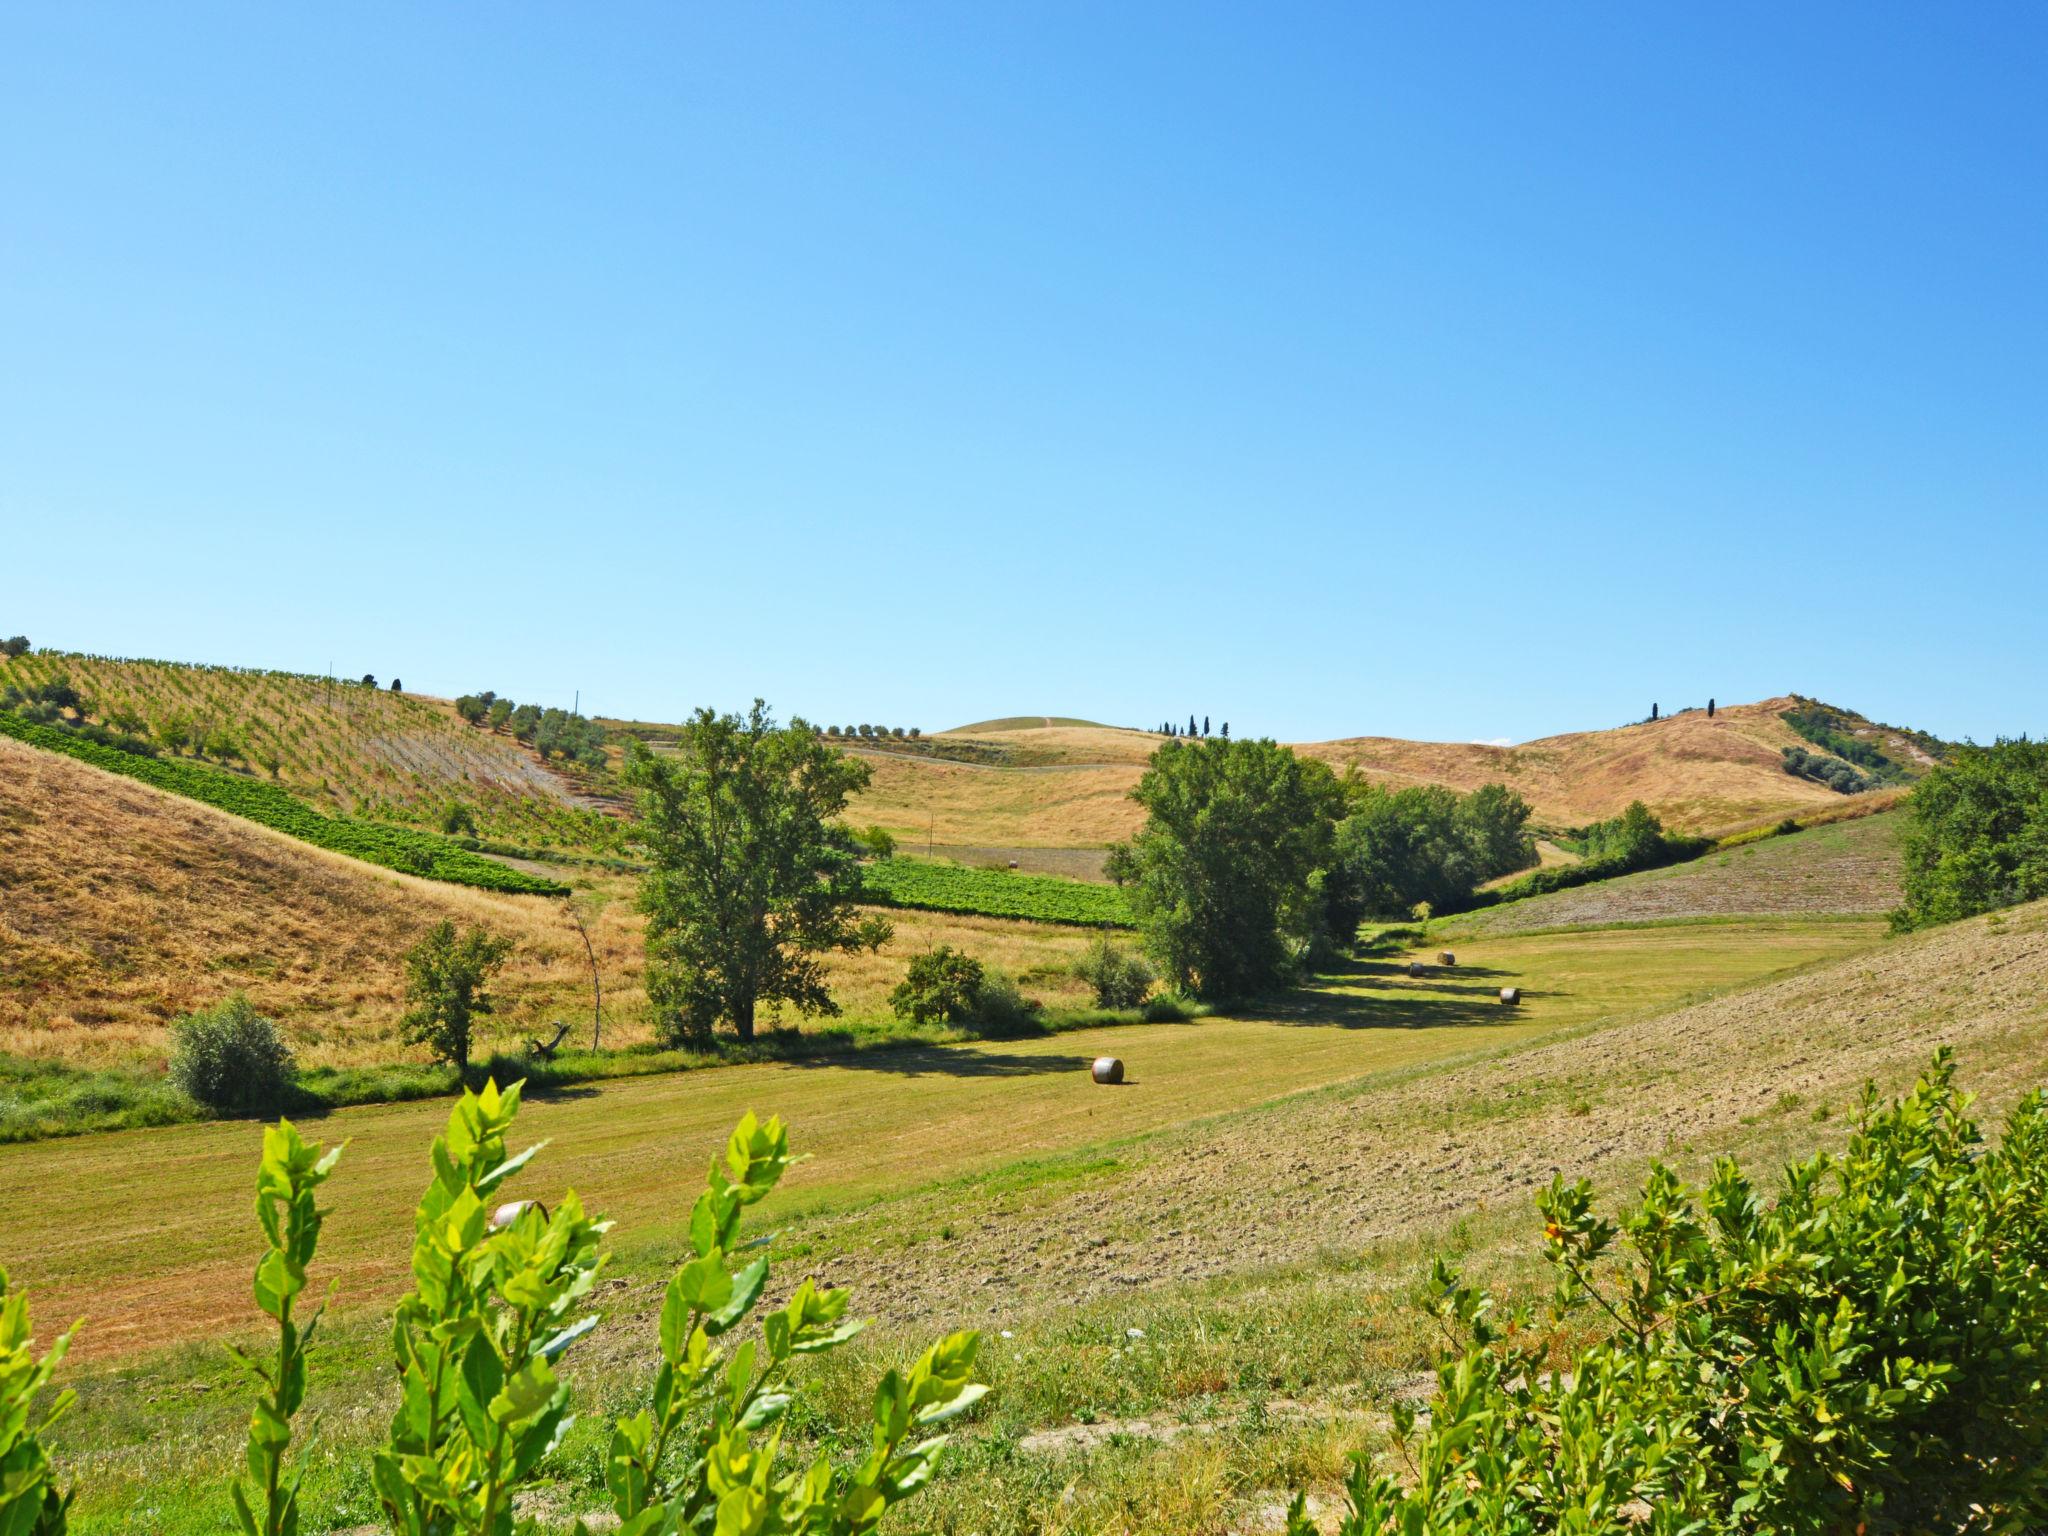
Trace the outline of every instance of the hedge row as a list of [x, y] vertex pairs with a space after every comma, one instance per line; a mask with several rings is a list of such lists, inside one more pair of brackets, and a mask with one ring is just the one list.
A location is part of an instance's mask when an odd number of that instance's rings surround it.
[[863, 883], [867, 899], [894, 907], [973, 914], [1081, 926], [1132, 926], [1133, 920], [1123, 892], [1116, 887], [1050, 876], [950, 865], [905, 858], [888, 858], [864, 866]]
[[568, 888], [462, 849], [445, 837], [323, 814], [312, 809], [280, 786], [189, 762], [139, 756], [111, 748], [59, 728], [38, 725], [0, 711], [0, 732], [30, 745], [76, 758], [105, 770], [140, 780], [161, 790], [198, 800], [308, 843], [387, 868], [447, 882], [512, 893], [566, 895]]
[[1540, 869], [1503, 886], [1474, 892], [1469, 901], [1445, 912], [1468, 911], [1589, 884], [1645, 870], [1664, 867], [1697, 858], [1719, 846], [1713, 838], [1666, 834], [1653, 854], [1643, 858], [1609, 857]]

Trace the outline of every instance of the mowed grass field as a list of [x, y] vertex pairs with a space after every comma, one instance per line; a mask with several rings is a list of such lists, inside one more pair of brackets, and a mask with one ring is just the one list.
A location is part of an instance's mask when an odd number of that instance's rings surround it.
[[[958, 1046], [907, 1046], [843, 1059], [738, 1067], [594, 1086], [535, 1102], [522, 1120], [525, 1136], [552, 1142], [531, 1193], [570, 1186], [616, 1218], [626, 1248], [673, 1240], [710, 1154], [742, 1111], [782, 1114], [810, 1154], [766, 1216], [833, 1211], [1039, 1156], [1105, 1145], [1367, 1075], [1517, 1047], [1547, 1035], [1615, 1022], [1866, 947], [1879, 939], [1881, 924], [1793, 919], [1510, 938], [1470, 947], [1456, 968], [1410, 979], [1405, 954], [1380, 956], [1248, 1014], [1183, 1024], [1139, 1025]], [[0, 1262], [37, 1293], [43, 1319], [89, 1316], [78, 1355], [106, 1360], [236, 1331], [248, 1323], [249, 1189], [259, 1136], [250, 1123], [214, 1123], [0, 1148]], [[427, 1146], [448, 1111], [445, 1101], [342, 1110], [309, 1127], [315, 1136], [350, 1141], [322, 1244], [322, 1272], [338, 1277], [343, 1310], [383, 1304], [405, 1288], [411, 1208], [424, 1181]], [[1089, 1082], [1088, 1060], [1106, 1052], [1126, 1059], [1132, 1081], [1113, 1090]], [[1503, 984], [1524, 988], [1524, 1006], [1510, 1011], [1493, 1000]]]

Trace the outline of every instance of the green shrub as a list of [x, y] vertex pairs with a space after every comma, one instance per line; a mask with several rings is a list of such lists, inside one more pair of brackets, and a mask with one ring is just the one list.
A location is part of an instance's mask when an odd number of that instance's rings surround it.
[[911, 959], [905, 980], [892, 991], [890, 1002], [896, 1016], [917, 1024], [944, 1022], [959, 1024], [973, 1020], [977, 998], [983, 986], [985, 974], [980, 962], [944, 944]]
[[1074, 974], [1093, 988], [1097, 1007], [1123, 1009], [1138, 1007], [1144, 1002], [1156, 978], [1151, 967], [1141, 955], [1116, 944], [1105, 935], [1097, 938], [1073, 967]]
[[[1841, 1156], [1819, 1155], [1786, 1171], [1784, 1193], [1770, 1202], [1725, 1158], [1704, 1191], [1687, 1190], [1669, 1169], [1654, 1166], [1640, 1199], [1612, 1221], [1594, 1214], [1590, 1186], [1556, 1181], [1538, 1201], [1558, 1289], [1542, 1323], [1526, 1306], [1496, 1318], [1491, 1299], [1439, 1261], [1428, 1289], [1445, 1330], [1471, 1340], [1443, 1363], [1425, 1431], [1405, 1405], [1394, 1416], [1412, 1476], [1401, 1485], [1356, 1463], [1343, 1536], [1646, 1529], [1677, 1534], [2040, 1530], [2048, 1516], [2048, 1393], [2040, 1353], [2048, 1332], [2048, 1110], [2038, 1090], [2015, 1108], [1997, 1149], [1985, 1150], [1944, 1051], [1910, 1096], [1885, 1108], [1867, 1091], [1856, 1133]], [[1293, 1536], [1314, 1530], [1298, 1500], [1288, 1523]], [[1591, 1336], [1565, 1369], [1553, 1369], [1560, 1348]]]
[[193, 1099], [224, 1115], [272, 1113], [289, 1100], [295, 1077], [294, 1055], [271, 1020], [257, 1013], [246, 997], [238, 993], [212, 1008], [193, 1013], [174, 1025], [175, 1046], [170, 1069], [174, 1082]]
[[889, 859], [895, 855], [897, 847], [896, 839], [885, 829], [878, 825], [870, 825], [853, 833], [855, 842], [870, 857], [876, 859]]
[[982, 1030], [997, 1031], [1023, 1028], [1035, 1022], [1040, 1011], [1039, 1005], [1025, 998], [1012, 978], [1003, 972], [984, 968], [981, 980], [975, 990], [970, 1009], [970, 1021]]

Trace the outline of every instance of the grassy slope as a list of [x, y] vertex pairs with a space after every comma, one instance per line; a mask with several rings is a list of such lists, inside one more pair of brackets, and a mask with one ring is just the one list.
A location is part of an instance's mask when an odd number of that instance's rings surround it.
[[[1869, 944], [1877, 925], [1769, 923], [1742, 930], [1626, 930], [1609, 935], [1508, 940], [1462, 957], [1461, 969], [1418, 981], [1378, 964], [1247, 1017], [878, 1054], [849, 1061], [767, 1065], [613, 1084], [533, 1107], [527, 1132], [553, 1139], [549, 1181], [571, 1183], [643, 1235], [670, 1230], [688, 1211], [675, 1192], [716, 1134], [748, 1106], [790, 1118], [818, 1157], [792, 1178], [782, 1208], [839, 1208], [939, 1178], [1178, 1124], [1289, 1092], [1529, 1040], [1549, 1032], [1617, 1018]], [[247, 1208], [237, 1171], [252, 1153], [252, 1128], [223, 1123], [11, 1148], [0, 1160], [0, 1252], [22, 1280], [49, 1288], [58, 1312], [90, 1304], [98, 1317], [87, 1352], [118, 1352], [212, 1331], [241, 1315], [239, 1230]], [[337, 1183], [326, 1251], [350, 1302], [387, 1297], [402, 1278], [407, 1221], [424, 1147], [446, 1106], [407, 1104], [337, 1112], [323, 1133], [353, 1139], [349, 1178]], [[1094, 1089], [1084, 1068], [1101, 1051], [1126, 1058], [1134, 1083], [1117, 1093]], [[44, 1186], [73, 1190], [59, 1225], [32, 1192]], [[1492, 994], [1509, 982], [1527, 989], [1521, 1010], [1500, 1009]]]
[[[1421, 1059], [1238, 1113], [1180, 1118], [1148, 1132], [1145, 1065], [1124, 1095], [1080, 1088], [1069, 1111], [1102, 1104], [1093, 1126], [1004, 1114], [1017, 1145], [1002, 1153], [963, 1158], [948, 1148], [986, 1132], [942, 1106], [913, 1144], [848, 1131], [788, 1068], [763, 1107], [792, 1111], [800, 1149], [820, 1154], [789, 1201], [767, 1216], [785, 1283], [814, 1270], [855, 1286], [859, 1309], [884, 1315], [855, 1358], [812, 1381], [823, 1425], [854, 1421], [879, 1366], [956, 1321], [996, 1326], [983, 1361], [998, 1392], [950, 1466], [953, 1520], [928, 1501], [902, 1530], [1183, 1532], [1268, 1527], [1270, 1488], [1333, 1482], [1350, 1450], [1385, 1451], [1384, 1403], [1428, 1362], [1429, 1338], [1409, 1300], [1430, 1252], [1451, 1252], [1481, 1277], [1516, 1288], [1536, 1280], [1528, 1194], [1556, 1168], [1592, 1174], [1608, 1192], [1662, 1154], [1697, 1178], [1709, 1153], [1738, 1149], [1760, 1166], [1839, 1137], [1844, 1113], [1865, 1076], [1899, 1087], [1942, 1039], [1960, 1047], [1966, 1083], [1997, 1108], [2048, 1070], [2048, 905], [1853, 952], [1768, 983], [1526, 1047]], [[96, 1483], [77, 1529], [118, 1530], [147, 1510], [166, 1534], [214, 1529], [245, 1413], [212, 1347], [161, 1352], [85, 1380], [84, 1405], [59, 1442], [67, 1457], [91, 1456]], [[581, 1388], [616, 1412], [630, 1380], [642, 1391], [652, 1316], [688, 1192], [652, 1186], [698, 1169], [719, 1128], [716, 1115], [670, 1120], [650, 1146], [567, 1103], [536, 1106], [527, 1130], [557, 1136], [532, 1187], [575, 1182], [627, 1218], [605, 1329], [575, 1364]], [[329, 1336], [315, 1401], [325, 1411], [308, 1497], [315, 1530], [370, 1518], [354, 1468], [379, 1427], [381, 1339], [373, 1318], [343, 1316]], [[197, 1131], [157, 1135], [177, 1196], [140, 1215], [110, 1196], [81, 1227], [141, 1228], [170, 1211], [175, 1243], [197, 1250], [192, 1221], [243, 1222], [239, 1193], [208, 1193], [201, 1168], [237, 1160], [197, 1145]], [[418, 1171], [366, 1201], [365, 1183], [383, 1183], [390, 1128], [347, 1114], [318, 1129], [354, 1135], [326, 1242], [336, 1256], [370, 1205], [400, 1223]], [[597, 1505], [598, 1425], [572, 1439], [547, 1527]], [[109, 1155], [73, 1188], [142, 1177]], [[1008, 1100], [1064, 1079], [1003, 1078], [994, 1091]], [[427, 1119], [415, 1108], [401, 1162], [417, 1166]], [[1360, 1033], [1323, 1028], [1291, 1037], [1319, 1051]], [[141, 1245], [140, 1230], [87, 1233], [81, 1243]], [[169, 1289], [167, 1324], [181, 1332], [188, 1289]], [[220, 1290], [239, 1292], [246, 1278], [214, 1254]], [[1382, 1052], [1423, 1032], [1363, 1031]], [[1076, 1419], [1124, 1426], [1063, 1441]], [[916, 1098], [981, 1085], [949, 1076]], [[1656, 972], [1656, 954], [1636, 949], [1629, 970]], [[1204, 1431], [1167, 1441], [1159, 1430], [1185, 1422]], [[1402, 985], [1390, 966], [1356, 983]], [[1017, 1158], [1069, 1137], [1071, 1150]], [[1726, 937], [1752, 924], [1689, 930]]]
[[1450, 935], [1502, 935], [1552, 927], [1781, 914], [1870, 916], [1886, 912], [1899, 902], [1901, 813], [1894, 812], [1817, 827], [1709, 854], [1697, 860], [1447, 918], [1431, 930]]
[[509, 736], [466, 726], [446, 701], [293, 674], [44, 652], [0, 663], [0, 683], [28, 687], [64, 676], [93, 704], [96, 718], [127, 708], [154, 726], [176, 715], [196, 727], [223, 726], [239, 739], [252, 764], [267, 753], [278, 758], [278, 782], [319, 808], [342, 814], [374, 816], [431, 827], [452, 798], [470, 804], [483, 835], [522, 844], [583, 846], [604, 830], [584, 808], [575, 782], [540, 764], [536, 756]]

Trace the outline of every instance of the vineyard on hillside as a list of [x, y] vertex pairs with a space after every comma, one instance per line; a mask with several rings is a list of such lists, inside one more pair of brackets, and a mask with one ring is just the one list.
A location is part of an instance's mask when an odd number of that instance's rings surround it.
[[566, 888], [464, 849], [448, 839], [407, 829], [321, 814], [277, 785], [189, 762], [143, 756], [107, 747], [57, 728], [32, 724], [0, 711], [0, 732], [35, 747], [68, 755], [92, 765], [213, 806], [299, 840], [370, 863], [422, 877], [503, 892], [550, 895], [566, 894]]
[[507, 733], [467, 725], [447, 707], [386, 688], [286, 672], [40, 651], [0, 663], [0, 682], [28, 691], [52, 681], [66, 681], [85, 697], [96, 720], [149, 741], [168, 756], [206, 756], [247, 766], [331, 814], [435, 828], [453, 801], [466, 805], [480, 835], [531, 846], [609, 849], [616, 842], [617, 821], [578, 803], [568, 778], [543, 766]]
[[890, 906], [1083, 926], [1131, 926], [1133, 920], [1123, 892], [1114, 886], [994, 869], [972, 868], [898, 857], [879, 860], [864, 867], [863, 882], [868, 898]]

